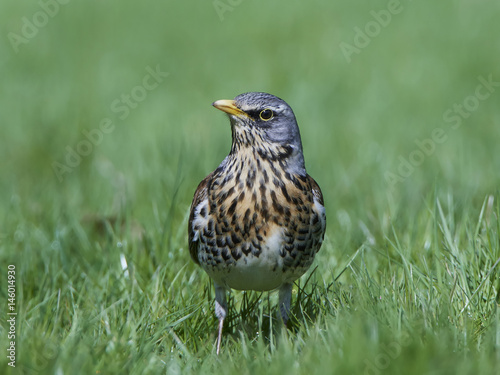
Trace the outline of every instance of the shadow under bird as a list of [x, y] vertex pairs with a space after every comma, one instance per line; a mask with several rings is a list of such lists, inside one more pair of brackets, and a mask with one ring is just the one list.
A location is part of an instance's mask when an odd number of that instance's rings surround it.
[[308, 270], [321, 246], [325, 234], [326, 219], [322, 193], [317, 183], [306, 172], [299, 129], [293, 111], [285, 101], [268, 93], [250, 92], [239, 95], [233, 100], [219, 100], [213, 103], [214, 107], [228, 114], [232, 132], [232, 144], [230, 152], [217, 169], [208, 175], [198, 186], [191, 207], [188, 229], [190, 254], [193, 260], [203, 268], [215, 284], [215, 313], [219, 321], [217, 344], [217, 355], [220, 350], [223, 323], [227, 313], [226, 291], [231, 289], [242, 290], [268, 291], [279, 288], [279, 306], [283, 323], [287, 323], [290, 309], [292, 284]]

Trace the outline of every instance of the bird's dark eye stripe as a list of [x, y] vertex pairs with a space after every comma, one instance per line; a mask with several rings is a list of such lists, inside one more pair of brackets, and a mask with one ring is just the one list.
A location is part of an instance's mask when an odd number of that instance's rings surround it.
[[256, 110], [249, 110], [245, 112], [247, 113], [247, 114], [254, 119], [258, 119], [259, 115], [259, 113], [262, 111]]

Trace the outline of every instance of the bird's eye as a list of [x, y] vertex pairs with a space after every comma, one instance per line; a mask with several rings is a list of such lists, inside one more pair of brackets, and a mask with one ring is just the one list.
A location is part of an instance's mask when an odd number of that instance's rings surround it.
[[262, 120], [266, 121], [270, 120], [273, 116], [273, 111], [269, 109], [265, 109], [260, 112], [259, 116]]

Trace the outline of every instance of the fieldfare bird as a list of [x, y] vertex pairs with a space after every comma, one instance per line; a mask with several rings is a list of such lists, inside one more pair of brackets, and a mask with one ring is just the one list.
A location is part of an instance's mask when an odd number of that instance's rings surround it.
[[219, 321], [217, 344], [217, 354], [219, 354], [223, 324], [227, 311], [226, 291], [231, 289], [242, 290], [268, 291], [279, 288], [279, 306], [282, 319], [285, 325], [289, 315], [293, 282], [308, 270], [321, 246], [325, 234], [326, 219], [322, 193], [316, 181], [306, 173], [299, 130], [293, 111], [285, 101], [268, 93], [252, 92], [239, 95], [233, 100], [219, 100], [213, 103], [214, 107], [228, 114], [232, 132], [232, 144], [230, 152], [215, 171], [208, 175], [198, 186], [191, 207], [188, 227], [190, 255], [195, 262], [200, 265], [215, 283], [215, 313]]

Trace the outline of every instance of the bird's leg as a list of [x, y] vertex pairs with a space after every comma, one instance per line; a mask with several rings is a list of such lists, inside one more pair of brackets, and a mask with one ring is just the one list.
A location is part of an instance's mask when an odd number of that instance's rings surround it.
[[285, 283], [280, 287], [279, 292], [279, 307], [284, 326], [286, 326], [288, 321], [290, 309], [292, 290], [292, 284], [290, 283]]
[[217, 343], [217, 355], [219, 355], [222, 333], [224, 319], [227, 313], [227, 307], [226, 292], [225, 288], [224, 288], [219, 285], [215, 283], [215, 312], [216, 316], [219, 320], [218, 336]]

